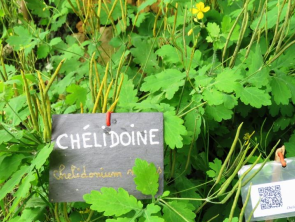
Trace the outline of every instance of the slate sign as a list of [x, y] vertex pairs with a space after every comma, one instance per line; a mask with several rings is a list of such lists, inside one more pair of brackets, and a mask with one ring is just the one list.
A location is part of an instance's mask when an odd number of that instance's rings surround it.
[[140, 158], [149, 162], [153, 162], [157, 168], [160, 175], [158, 194], [162, 194], [163, 190], [163, 113], [111, 113], [111, 126], [106, 126], [106, 114], [99, 114], [75, 114], [53, 115], [52, 120], [52, 140], [55, 144], [54, 149], [50, 157], [49, 196], [51, 202], [70, 202], [83, 201], [83, 195], [92, 191], [90, 190], [98, 190], [102, 187], [124, 188], [131, 194], [140, 199], [151, 198], [137, 191], [133, 180], [134, 176], [132, 170], [135, 158]]

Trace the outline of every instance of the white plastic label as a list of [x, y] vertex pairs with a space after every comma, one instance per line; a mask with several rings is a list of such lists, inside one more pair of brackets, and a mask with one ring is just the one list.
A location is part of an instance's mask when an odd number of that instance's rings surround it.
[[265, 183], [266, 184], [253, 185], [251, 189], [251, 200], [253, 208], [255, 207], [260, 199], [260, 202], [254, 213], [254, 218], [274, 215], [286, 213], [295, 212], [295, 194], [294, 190], [295, 184], [295, 179], [284, 181], [279, 182]]

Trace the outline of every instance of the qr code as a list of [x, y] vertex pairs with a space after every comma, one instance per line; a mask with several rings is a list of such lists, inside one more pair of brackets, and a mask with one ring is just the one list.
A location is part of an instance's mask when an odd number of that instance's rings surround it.
[[261, 210], [276, 208], [284, 206], [283, 205], [283, 203], [281, 193], [281, 189], [280, 185], [275, 185], [277, 186], [270, 186], [257, 188], [261, 199]]

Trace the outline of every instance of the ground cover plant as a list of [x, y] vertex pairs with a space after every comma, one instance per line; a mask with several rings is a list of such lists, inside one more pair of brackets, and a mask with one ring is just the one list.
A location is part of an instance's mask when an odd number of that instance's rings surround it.
[[[294, 104], [295, 100], [294, 56], [295, 44], [295, 2], [291, 0], [214, 0], [202, 1], [181, 0], [147, 1], [101, 0], [0, 0], [0, 18], [1, 22], [0, 93], [0, 221], [109, 221], [174, 221], [244, 221], [240, 190], [244, 183], [236, 175], [242, 165], [261, 163], [273, 159], [274, 149], [284, 143], [287, 157], [295, 156]], [[51, 114], [88, 113], [103, 113], [107, 111], [120, 112], [163, 112], [165, 132], [165, 193], [159, 197], [154, 196], [158, 188], [157, 173], [153, 164], [137, 158], [134, 164], [135, 182], [139, 191], [151, 196], [151, 200], [137, 200], [122, 189], [104, 188], [99, 191], [94, 191], [84, 196], [85, 202], [54, 204], [48, 201], [48, 159], [53, 147], [51, 140]], [[146, 173], [152, 186], [146, 187], [147, 179]], [[290, 218], [276, 221], [294, 221]]]

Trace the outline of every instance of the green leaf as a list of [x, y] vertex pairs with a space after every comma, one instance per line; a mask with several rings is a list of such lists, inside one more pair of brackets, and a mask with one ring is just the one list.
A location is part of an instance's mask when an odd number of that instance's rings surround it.
[[49, 144], [49, 143], [44, 145], [40, 145], [43, 146], [37, 155], [33, 160], [31, 163], [31, 169], [36, 168], [37, 170], [41, 168], [49, 157], [53, 149], [54, 145], [53, 143]]
[[118, 188], [118, 192], [113, 188], [102, 187], [100, 190], [101, 192], [97, 191], [93, 191], [92, 190], [90, 194], [85, 194], [83, 197], [86, 202], [86, 203], [91, 204], [91, 209], [100, 212], [104, 212], [105, 217], [106, 216], [120, 216], [129, 212], [133, 210], [137, 211], [142, 209], [143, 206], [141, 202], [137, 200], [134, 196], [128, 194], [128, 192], [122, 188]]
[[156, 166], [152, 163], [148, 163], [147, 161], [137, 158], [135, 160], [135, 165], [132, 169], [135, 175], [134, 180], [134, 181], [136, 185], [136, 189], [140, 191], [142, 193], [146, 195], [154, 195], [158, 192], [159, 182], [158, 184], [159, 177]]
[[35, 14], [33, 15], [38, 15], [40, 17], [45, 18], [49, 18], [50, 16], [49, 8], [47, 7], [46, 6], [43, 2], [44, 1], [34, 0], [26, 0], [27, 3], [27, 7], [31, 10], [31, 13]]
[[[72, 58], [76, 60], [77, 61], [82, 57], [84, 57], [84, 51], [82, 47], [75, 43], [76, 44], [72, 44], [69, 48], [67, 48], [64, 54], [63, 58], [67, 59], [66, 60], [64, 64], [68, 62]], [[67, 38], [72, 40], [75, 41], [77, 40], [73, 39], [74, 37], [70, 38]], [[73, 65], [72, 63], [69, 65]]]
[[62, 78], [64, 79], [59, 80], [55, 86], [54, 84], [54, 88], [52, 87], [53, 88], [52, 91], [53, 95], [54, 93], [58, 93], [60, 96], [60, 94], [64, 94], [66, 90], [67, 87], [71, 85], [71, 83], [73, 83], [75, 79], [75, 72], [72, 72], [67, 74]]
[[44, 201], [41, 197], [33, 197], [29, 199], [26, 205], [26, 208], [43, 208], [47, 206], [47, 203], [45, 202]]
[[0, 16], [2, 19], [5, 15], [5, 11], [2, 9], [0, 9]]
[[[237, 80], [240, 80], [242, 77], [240, 73], [240, 69], [232, 69], [226, 68], [219, 74], [217, 76], [215, 80], [214, 85], [218, 90], [229, 93], [235, 91], [238, 86]], [[216, 103], [215, 105], [217, 105]]]
[[[201, 65], [202, 65], [202, 61], [201, 58], [202, 54], [200, 50], [196, 50], [192, 47], [187, 46], [187, 53], [185, 58], [184, 56], [184, 65], [186, 70], [192, 70]], [[192, 58], [192, 54], [193, 52], [193, 56]]]
[[14, 35], [9, 37], [7, 40], [8, 43], [12, 46], [15, 51], [22, 50], [24, 50], [25, 55], [28, 55], [38, 43], [40, 40], [32, 36], [28, 29], [25, 29], [25, 28], [21, 26], [18, 26], [13, 28], [14, 32]]
[[164, 63], [172, 64], [176, 64], [181, 62], [181, 54], [176, 48], [169, 44], [168, 44], [159, 48], [156, 52], [157, 55], [162, 57]]
[[268, 68], [264, 67], [264, 63], [263, 58], [259, 44], [258, 43], [255, 49], [256, 50], [252, 50], [246, 62], [249, 68], [249, 70], [247, 73], [247, 82], [250, 83], [258, 88], [265, 86], [269, 84], [269, 72]]
[[161, 208], [158, 206], [152, 203], [150, 204], [148, 204], [144, 212], [145, 222], [164, 222], [164, 219], [161, 218], [157, 216], [152, 216], [152, 214], [156, 214], [156, 213], [160, 212]]
[[31, 172], [23, 179], [22, 183], [18, 188], [15, 194], [14, 195], [15, 198], [12, 205], [10, 207], [9, 211], [10, 213], [14, 212], [15, 209], [22, 200], [22, 199], [26, 197], [30, 191], [31, 186], [31, 182], [36, 179], [35, 175]]
[[129, 81], [127, 75], [124, 75], [123, 85], [122, 85], [119, 97], [118, 107], [120, 107], [120, 112], [122, 109], [124, 110], [128, 112], [128, 111], [132, 111], [132, 109], [134, 105], [138, 100], [137, 95], [137, 91], [138, 90], [134, 89], [134, 85], [131, 78]]
[[[188, 177], [184, 175], [180, 175], [177, 177], [179, 177], [177, 181], [175, 181], [175, 186], [178, 192], [179, 191], [181, 192], [179, 193], [181, 198], [190, 198], [201, 199], [189, 202], [194, 206], [194, 209], [196, 209], [202, 205], [202, 200], [201, 202], [202, 197], [199, 195], [198, 191], [198, 187], [197, 185], [201, 184], [201, 182], [196, 180], [193, 179], [195, 178], [186, 178]], [[193, 162], [202, 166], [205, 170], [206, 171], [208, 167], [206, 162], [205, 164], [202, 162], [197, 158], [193, 158]], [[198, 170], [203, 170], [199, 168], [198, 168]], [[200, 158], [201, 158], [199, 155], [197, 156]]]
[[25, 95], [24, 94], [17, 97], [10, 99], [8, 104], [4, 110], [5, 111], [7, 120], [11, 121], [11, 125], [14, 126], [19, 125], [21, 121], [25, 120], [29, 114], [29, 109], [27, 108], [23, 109], [23, 107], [27, 106], [27, 100]]
[[[9, 77], [10, 76], [15, 76], [17, 71], [15, 67], [16, 66], [10, 65], [5, 64], [5, 69]], [[0, 68], [0, 72], [4, 73], [2, 72], [4, 71], [2, 65]], [[8, 82], [9, 80], [4, 83], [8, 84]]]
[[67, 18], [67, 14], [59, 14], [58, 16], [54, 16], [53, 19], [51, 26], [51, 30], [53, 31], [57, 31], [59, 27], [60, 28], [65, 22], [66, 24]]
[[132, 20], [132, 24], [136, 26], [136, 27], [140, 27], [141, 24], [146, 18], [149, 14], [150, 13], [144, 12], [142, 13], [141, 13], [137, 16], [133, 15], [135, 14], [130, 14], [129, 16]]
[[26, 166], [24, 165], [16, 172], [12, 175], [11, 179], [10, 179], [4, 184], [0, 190], [0, 200], [4, 198], [7, 194], [8, 193], [12, 191], [14, 187], [18, 184], [26, 173], [30, 173], [35, 167], [37, 170], [40, 169], [48, 158], [50, 153], [52, 152], [54, 144], [48, 144], [44, 146], [33, 160], [30, 166]]
[[168, 69], [161, 72], [159, 73], [145, 78], [145, 82], [142, 85], [141, 90], [145, 91], [145, 92], [149, 91], [153, 93], [161, 89], [165, 93], [165, 97], [170, 100], [179, 89], [179, 87], [183, 85], [184, 83], [184, 78], [186, 77], [185, 73], [183, 73], [175, 69]]
[[154, 52], [152, 43], [148, 40], [150, 39], [133, 38], [133, 45], [136, 47], [129, 50], [134, 57], [134, 62], [142, 67], [142, 71], [150, 74], [151, 73], [155, 73], [158, 68], [158, 65], [157, 56]]
[[182, 201], [183, 202], [173, 201], [172, 202], [168, 202], [169, 205], [167, 206], [166, 204], [163, 210], [163, 217], [165, 220], [165, 221], [181, 222], [185, 221], [184, 219], [185, 217], [186, 221], [192, 222], [196, 221], [193, 219], [197, 216], [196, 215], [193, 211], [194, 208], [190, 203]]
[[[267, 10], [267, 13], [263, 13], [262, 18], [261, 20], [260, 16], [258, 16], [254, 20], [250, 26], [252, 30], [255, 30], [259, 22], [259, 29], [266, 27], [268, 28], [266, 29], [271, 29], [276, 25], [278, 18], [278, 14], [280, 10], [278, 10], [278, 6], [276, 6], [272, 8]], [[285, 18], [286, 13], [288, 9], [288, 4], [285, 4], [281, 13], [281, 15], [279, 19], [279, 23], [283, 21]], [[281, 8], [281, 5], [280, 6]]]
[[164, 222], [166, 221], [162, 218], [157, 216], [149, 216], [148, 218], [147, 216], [145, 222]]
[[[283, 72], [284, 73], [288, 73], [289, 68], [292, 67], [295, 61], [295, 57], [293, 56], [295, 47], [294, 43], [292, 46], [288, 47], [288, 50], [287, 50], [276, 59], [271, 65], [271, 69], [277, 72], [278, 70]], [[295, 29], [295, 17], [292, 18], [293, 22], [293, 26]]]
[[[110, 0], [112, 1], [107, 1], [107, 7], [110, 9], [115, 5], [112, 15], [112, 19], [115, 21], [118, 21], [122, 16], [121, 6], [120, 4], [116, 4], [114, 3], [119, 3], [115, 0]], [[107, 20], [110, 24], [110, 19], [108, 18], [109, 16], [107, 11], [106, 10], [101, 10], [101, 14], [105, 14], [106, 17], [103, 19], [102, 17], [101, 20], [106, 20], [106, 21], [102, 21], [101, 25], [102, 24], [105, 25], [105, 24]], [[105, 12], [103, 13], [102, 13], [103, 11]]]
[[205, 110], [205, 114], [209, 116], [212, 120], [212, 117], [215, 121], [220, 122], [223, 120], [225, 120], [230, 119], [233, 113], [232, 110], [231, 110], [227, 108], [223, 105], [219, 105], [217, 106], [206, 106]]
[[213, 43], [214, 42], [211, 36], [207, 36], [206, 39], [208, 43]]
[[292, 119], [284, 117], [281, 117], [277, 119], [274, 123], [273, 132], [278, 132], [280, 130], [284, 130], [293, 122]]
[[290, 77], [289, 76], [286, 84], [288, 85], [288, 86], [291, 92], [292, 98], [291, 98], [294, 105], [295, 103], [295, 78]]
[[211, 170], [206, 171], [207, 175], [212, 178], [216, 177], [218, 175], [222, 165], [221, 159], [220, 161], [218, 158], [215, 158], [214, 161], [209, 163], [209, 166]]
[[39, 33], [38, 36], [41, 40], [45, 40], [46, 36], [50, 33], [49, 31], [46, 31]]
[[238, 103], [237, 98], [232, 95], [224, 94], [223, 96], [224, 106], [228, 109], [233, 109], [237, 104], [238, 106]]
[[207, 85], [208, 85], [212, 82], [213, 78], [211, 77], [206, 76], [208, 75], [199, 75], [195, 77], [195, 83], [196, 87], [202, 86], [203, 87], [207, 87]]
[[271, 79], [271, 88], [272, 88], [271, 92], [274, 98], [274, 100], [278, 105], [281, 104], [285, 105], [289, 104], [289, 99], [292, 97], [291, 92], [287, 84], [288, 84], [288, 80], [286, 76], [273, 76]]
[[14, 32], [14, 35], [9, 37], [7, 40], [7, 44], [8, 43], [15, 48], [13, 49], [15, 50], [19, 50], [20, 48], [28, 46], [31, 42], [33, 38], [30, 32], [29, 33], [29, 29], [27, 29], [22, 26], [17, 26], [13, 28]]
[[88, 92], [88, 90], [78, 85], [73, 84], [67, 87], [67, 92], [71, 94], [67, 94], [65, 102], [70, 105], [76, 104], [77, 107], [80, 107], [80, 103], [82, 103], [84, 106], [85, 104]]
[[211, 37], [216, 38], [218, 37], [220, 32], [220, 28], [219, 25], [218, 25], [215, 23], [209, 23], [211, 22], [207, 23], [207, 30], [210, 36]]
[[14, 154], [16, 155], [8, 156], [0, 163], [0, 183], [5, 180], [9, 178], [11, 175], [13, 173], [18, 169], [22, 162], [22, 161], [25, 157], [24, 155], [20, 154]]
[[169, 111], [164, 113], [164, 132], [165, 142], [171, 149], [178, 148], [182, 148], [183, 146], [183, 144], [182, 139], [183, 141], [182, 135], [186, 135], [187, 134], [187, 130], [186, 129], [183, 125], [183, 120], [175, 115], [174, 111]]
[[149, 6], [157, 2], [157, 0], [147, 0], [143, 2], [138, 8], [138, 12], [139, 12], [144, 9], [148, 6]]
[[204, 101], [205, 101], [210, 105], [219, 105], [223, 103], [223, 93], [220, 92], [213, 88], [209, 89], [205, 89], [202, 95], [203, 95], [203, 97]]
[[[7, 142], [14, 138], [12, 134], [6, 130], [0, 130], [0, 144]], [[1, 173], [1, 169], [0, 171]], [[1, 179], [1, 175], [0, 177]]]
[[30, 171], [30, 166], [25, 166], [24, 164], [18, 171], [14, 173], [10, 179], [1, 187], [0, 192], [0, 200], [2, 200], [7, 194], [8, 193], [12, 191], [17, 184], [19, 184], [19, 183], [24, 175]]
[[[221, 23], [221, 29], [223, 34], [226, 39], [234, 23], [234, 21], [232, 21], [230, 16], [228, 15], [224, 15], [224, 16]], [[237, 40], [239, 37], [239, 32], [240, 26], [237, 24], [230, 38], [230, 40]]]
[[37, 51], [37, 55], [38, 59], [46, 58], [47, 57], [49, 52], [50, 52], [50, 47], [46, 44], [42, 44], [38, 47]]
[[9, 222], [27, 222], [27, 221], [22, 219], [18, 216], [16, 217], [15, 217], [9, 220]]
[[[23, 210], [21, 216], [21, 220], [17, 222], [23, 222], [21, 221], [28, 222], [32, 222], [45, 221], [44, 214], [45, 216], [45, 211], [44, 207], [40, 208], [39, 207], [29, 208], [25, 207], [27, 208]], [[70, 220], [73, 222], [75, 221]]]
[[153, 203], [149, 204], [148, 204], [145, 211], [146, 212], [144, 213], [149, 215], [158, 213], [161, 209], [158, 205], [156, 205]]
[[61, 37], [57, 37], [52, 39], [51, 40], [49, 44], [51, 46], [53, 46], [59, 44], [61, 41], [62, 43], [62, 41]]
[[247, 105], [249, 104], [253, 107], [257, 108], [261, 108], [263, 106], [271, 105], [271, 102], [269, 94], [264, 91], [254, 87], [244, 87], [240, 85], [238, 89], [236, 91], [237, 97], [239, 97], [243, 103]]
[[[194, 110], [185, 115], [185, 125], [186, 129], [194, 134], [195, 134], [195, 140], [196, 140], [201, 132], [202, 118], [201, 113], [200, 113], [196, 110]], [[195, 130], [196, 132], [193, 131]]]

